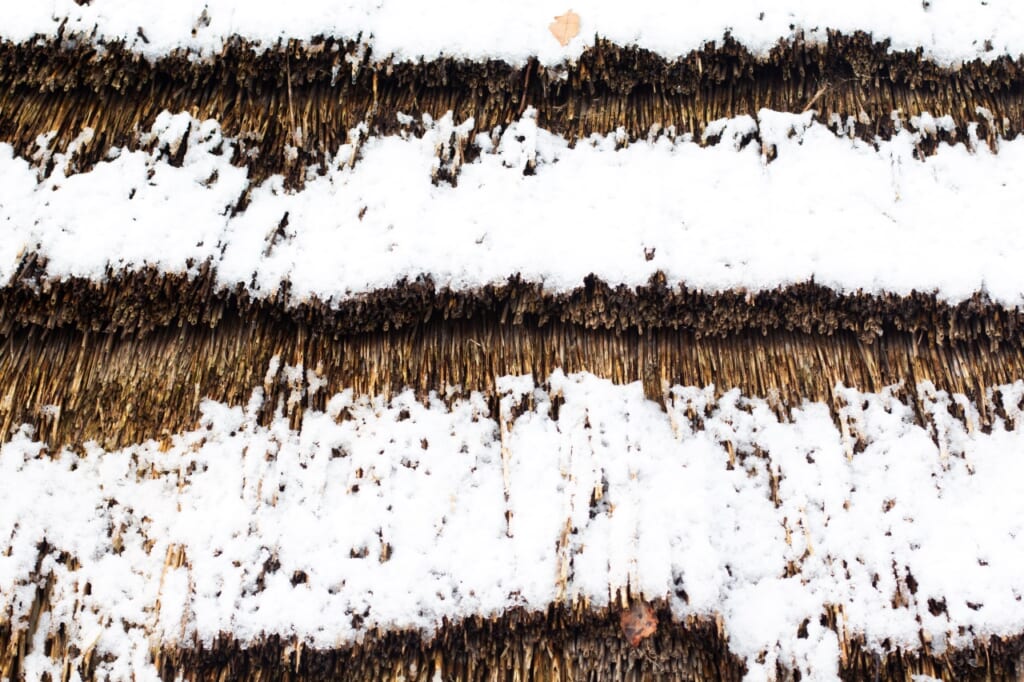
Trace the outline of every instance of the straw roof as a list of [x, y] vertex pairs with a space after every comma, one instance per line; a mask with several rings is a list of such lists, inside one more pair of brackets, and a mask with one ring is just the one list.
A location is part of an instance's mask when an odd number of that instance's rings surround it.
[[159, 7], [114, 0], [0, 9], [0, 647], [0, 679], [1018, 679], [1024, 661], [1019, 481], [1024, 371], [1019, 179], [1024, 171], [1024, 14], [1012, 1], [831, 5], [800, 0], [670, 7], [656, 1], [557, 8], [539, 0], [501, 8], [317, 0], [252, 9], [227, 0]]

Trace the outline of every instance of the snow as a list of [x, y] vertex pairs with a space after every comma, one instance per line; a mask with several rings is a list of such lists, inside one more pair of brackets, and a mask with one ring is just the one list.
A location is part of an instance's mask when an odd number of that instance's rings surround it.
[[[38, 36], [81, 35], [96, 41], [124, 41], [130, 48], [152, 59], [182, 48], [204, 56], [217, 54], [230, 36], [241, 35], [267, 48], [282, 40], [324, 35], [365, 42], [377, 58], [392, 56], [399, 60], [430, 59], [441, 55], [470, 59], [499, 58], [518, 65], [535, 55], [546, 66], [574, 59], [599, 36], [622, 45], [638, 45], [672, 59], [728, 34], [757, 53], [764, 54], [781, 39], [790, 38], [801, 30], [809, 41], [826, 41], [828, 28], [845, 32], [865, 31], [899, 51], [922, 48], [926, 56], [948, 64], [1024, 53], [1024, 7], [1016, 0], [857, 0], [722, 0], [697, 7], [691, 2], [666, 3], [659, 0], [583, 0], [574, 4], [541, 0], [485, 4], [464, 0], [308, 0], [286, 3], [204, 0], [155, 3], [138, 0], [95, 0], [79, 6], [74, 0], [41, 0], [27, 4], [7, 0], [0, 9], [0, 39], [26, 42]], [[547, 25], [570, 8], [581, 16], [579, 35], [563, 48], [550, 33]]]
[[[480, 394], [446, 400], [403, 393], [389, 400], [343, 392], [331, 397], [326, 412], [307, 411], [294, 431], [283, 403], [269, 423], [260, 423], [263, 388], [244, 407], [206, 402], [200, 426], [170, 439], [106, 452], [95, 446], [51, 453], [24, 426], [0, 452], [0, 611], [23, 628], [38, 582], [52, 578], [53, 597], [36, 639], [63, 625], [71, 644], [99, 654], [97, 677], [157, 679], [148, 658], [150, 647], [209, 643], [223, 631], [248, 644], [273, 633], [321, 649], [357, 642], [374, 628], [431, 631], [446, 619], [493, 615], [514, 606], [543, 610], [551, 603], [585, 597], [597, 606], [612, 605], [624, 586], [648, 600], [666, 600], [675, 619], [722, 617], [730, 650], [748, 663], [748, 680], [771, 680], [776, 661], [815, 680], [838, 679], [839, 639], [819, 618], [830, 608], [846, 635], [864, 638], [869, 647], [919, 648], [923, 636], [935, 653], [1024, 629], [1024, 498], [1016, 494], [1024, 469], [1021, 410], [1024, 382], [989, 390], [987, 401], [1017, 407], [985, 433], [973, 420], [977, 407], [924, 383], [916, 388], [923, 423], [901, 386], [873, 394], [837, 385], [838, 426], [827, 404], [804, 403], [780, 417], [772, 403], [730, 391], [716, 399], [714, 387], [672, 387], [666, 411], [644, 398], [641, 384], [619, 385], [585, 374], [555, 373], [542, 383], [528, 376], [500, 379], [500, 413], [492, 415]], [[302, 383], [303, 368], [275, 367], [267, 382]], [[37, 672], [61, 666], [36, 648], [25, 664]], [[969, 407], [966, 421], [950, 418], [952, 404]], [[50, 549], [36, 572], [39, 545], [44, 538]], [[945, 603], [946, 611], [933, 616], [928, 600]], [[78, 565], [57, 560], [65, 551]]]
[[[620, 132], [579, 141], [574, 145], [538, 126], [531, 109], [505, 130], [473, 131], [472, 122], [424, 118], [424, 135], [376, 136], [355, 128], [321, 175], [311, 167], [301, 191], [287, 190], [280, 175], [251, 188], [245, 170], [230, 165], [234, 143], [216, 123], [164, 112], [146, 137], [154, 141], [153, 152], [116, 149], [89, 171], [77, 172], [73, 155], [42, 150], [30, 162], [0, 143], [0, 227], [0, 282], [9, 281], [25, 253], [43, 254], [50, 278], [85, 277], [100, 281], [110, 273], [152, 266], [168, 272], [193, 272], [209, 261], [222, 287], [245, 286], [254, 297], [272, 296], [287, 279], [293, 302], [314, 298], [336, 302], [426, 275], [438, 286], [468, 291], [518, 275], [555, 293], [576, 289], [590, 273], [613, 285], [641, 286], [661, 272], [669, 283], [707, 291], [768, 289], [811, 280], [841, 292], [935, 293], [942, 301], [959, 302], [981, 292], [1008, 308], [1020, 306], [1024, 292], [1024, 232], [1015, 224], [1024, 207], [1018, 179], [1024, 175], [1024, 140], [997, 140], [998, 154], [972, 136], [921, 160], [916, 153], [923, 137], [949, 127], [945, 119], [923, 115], [906, 122], [890, 141], [852, 139], [848, 120], [825, 126], [810, 113], [790, 114], [771, 111], [710, 124], [704, 138], [722, 138], [712, 146], [668, 130], [631, 143]], [[187, 148], [181, 168], [167, 162], [187, 131]], [[245, 190], [251, 190], [249, 207], [234, 216], [233, 208]], [[476, 144], [481, 153], [472, 163], [464, 163], [463, 147]], [[38, 165], [50, 157], [55, 171], [41, 180]], [[457, 175], [457, 187], [437, 178], [442, 168]]]

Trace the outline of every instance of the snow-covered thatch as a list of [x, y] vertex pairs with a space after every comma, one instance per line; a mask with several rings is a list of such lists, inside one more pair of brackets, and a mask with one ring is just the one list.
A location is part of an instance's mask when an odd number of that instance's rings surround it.
[[1020, 477], [1024, 352], [1024, 242], [1015, 220], [1024, 213], [1024, 11], [1014, 0], [831, 3], [796, 0], [725, 0], [707, 5], [599, 1], [569, 8], [538, 0], [487, 7], [462, 1], [144, 3], [128, 0], [61, 0], [0, 8], [0, 587], [0, 679], [281, 679], [568, 679], [1016, 679], [1024, 650]]
[[[375, 632], [434, 631], [446, 623], [518, 609], [545, 611], [553, 602], [607, 609], [635, 594], [664, 600], [665, 615], [682, 622], [718, 616], [751, 680], [768, 678], [779, 664], [819, 680], [833, 676], [853, 645], [916, 649], [922, 641], [956, 649], [990, 636], [1015, 636], [1024, 628], [1018, 569], [1024, 550], [1019, 534], [1024, 502], [1015, 492], [1024, 462], [1019, 455], [1023, 383], [998, 388], [988, 401], [1007, 410], [989, 432], [981, 432], [977, 406], [923, 383], [913, 396], [924, 409], [922, 426], [899, 388], [870, 394], [838, 386], [839, 425], [826, 404], [808, 403], [780, 415], [769, 402], [730, 391], [716, 401], [714, 389], [668, 388], [666, 412], [644, 397], [640, 386], [557, 372], [540, 387], [529, 376], [500, 379], [496, 413], [481, 394], [448, 402], [434, 394], [425, 403], [410, 390], [388, 401], [337, 393], [293, 430], [283, 409], [266, 425], [259, 423], [264, 389], [256, 389], [246, 405], [204, 404], [199, 427], [164, 444], [153, 442], [108, 452], [94, 446], [50, 455], [28, 430], [14, 435], [0, 457], [0, 536], [11, 538], [9, 554], [0, 560], [0, 586], [13, 622], [28, 620], [37, 588], [27, 575], [47, 575], [48, 627], [64, 622], [75, 668], [96, 647], [95, 677], [154, 677], [153, 645], [215, 648], [223, 632], [246, 643], [277, 636], [318, 650], [350, 646]], [[267, 380], [290, 382], [296, 394], [316, 388], [315, 374], [276, 365]], [[56, 678], [65, 664], [38, 650], [21, 664], [30, 677], [48, 669]], [[949, 415], [952, 406], [965, 410], [964, 422]], [[40, 560], [42, 543], [54, 549]]]

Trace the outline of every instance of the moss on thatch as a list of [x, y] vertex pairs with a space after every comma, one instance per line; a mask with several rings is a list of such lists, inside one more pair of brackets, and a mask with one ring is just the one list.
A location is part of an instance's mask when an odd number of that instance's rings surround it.
[[300, 183], [305, 166], [324, 162], [344, 142], [348, 130], [364, 122], [375, 135], [398, 131], [397, 113], [438, 117], [451, 110], [458, 121], [474, 117], [476, 130], [489, 131], [517, 119], [528, 105], [538, 109], [538, 124], [572, 140], [623, 129], [632, 140], [666, 128], [700, 137], [709, 121], [771, 109], [781, 111], [817, 110], [821, 121], [852, 117], [858, 137], [888, 137], [908, 118], [923, 112], [951, 116], [956, 128], [921, 144], [925, 154], [941, 140], [967, 139], [967, 125], [977, 121], [980, 138], [1015, 137], [1024, 119], [1024, 63], [1004, 57], [985, 63], [978, 59], [955, 68], [938, 65], [917, 52], [896, 51], [864, 34], [830, 34], [821, 42], [792, 38], [759, 57], [729, 38], [671, 61], [638, 47], [622, 47], [599, 40], [574, 63], [548, 69], [533, 61], [521, 67], [498, 61], [473, 62], [444, 58], [423, 62], [394, 62], [359, 45], [326, 39], [282, 44], [261, 52], [240, 38], [230, 42], [216, 58], [198, 60], [179, 52], [151, 62], [118, 44], [98, 46], [88, 40], [0, 43], [0, 141], [13, 144], [17, 153], [31, 159], [39, 134], [57, 131], [49, 149], [61, 152], [87, 126], [96, 131], [92, 140], [78, 146], [75, 166], [88, 169], [114, 146], [136, 147], [160, 111], [187, 111], [199, 119], [218, 119], [227, 134], [240, 140], [235, 163], [248, 165], [254, 180], [279, 172]]

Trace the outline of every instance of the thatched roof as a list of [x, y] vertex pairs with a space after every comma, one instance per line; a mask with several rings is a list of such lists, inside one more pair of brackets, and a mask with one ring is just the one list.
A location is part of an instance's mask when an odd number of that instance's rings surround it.
[[1024, 12], [1011, 0], [906, 3], [728, 2], [698, 9], [638, 1], [571, 8], [525, 3], [487, 9], [405, 2], [293, 3], [249, 9], [229, 0], [130, 7], [117, 0], [62, 1], [0, 10], [0, 674], [0, 678], [505, 679], [1017, 679], [1024, 649], [1019, 498], [1024, 311], [1019, 239], [1024, 115]]

